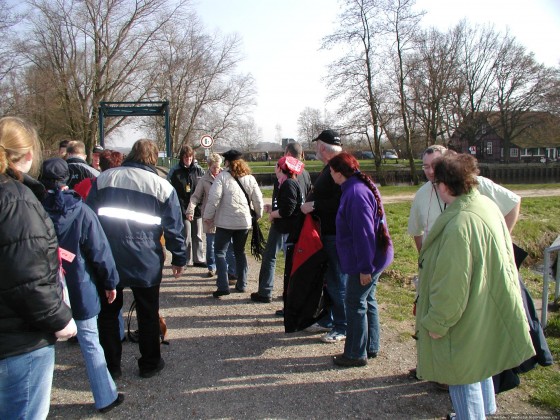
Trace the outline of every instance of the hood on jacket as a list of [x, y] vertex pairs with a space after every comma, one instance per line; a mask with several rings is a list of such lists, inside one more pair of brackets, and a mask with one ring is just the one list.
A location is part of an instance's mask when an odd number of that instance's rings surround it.
[[77, 207], [81, 205], [82, 201], [79, 195], [72, 190], [59, 190], [55, 191], [49, 190], [42, 203], [45, 209], [49, 214], [55, 226], [57, 234], [62, 233], [64, 226], [70, 226], [72, 222], [78, 215]]

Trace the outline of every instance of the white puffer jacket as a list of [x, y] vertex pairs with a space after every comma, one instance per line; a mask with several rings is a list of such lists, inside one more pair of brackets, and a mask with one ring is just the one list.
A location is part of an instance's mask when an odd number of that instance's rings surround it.
[[[228, 170], [224, 170], [215, 179], [209, 192], [207, 201], [203, 216], [203, 220], [213, 220], [213, 224], [217, 227], [225, 229], [236, 230], [241, 230], [250, 229], [252, 225], [251, 217], [248, 203], [245, 195], [236, 181]], [[263, 213], [263, 199], [261, 191], [255, 178], [251, 175], [247, 175], [238, 179], [249, 197], [249, 199], [259, 219]]]

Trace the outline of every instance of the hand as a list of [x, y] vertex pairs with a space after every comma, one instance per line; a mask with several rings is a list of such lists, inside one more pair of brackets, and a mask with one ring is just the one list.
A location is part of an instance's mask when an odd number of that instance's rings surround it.
[[193, 215], [187, 215], [186, 218], [187, 220], [192, 221], [193, 221]]
[[372, 278], [371, 274], [368, 274], [360, 273], [360, 284], [363, 286], [365, 286], [372, 282]]
[[114, 290], [105, 290], [105, 294], [108, 302], [110, 305], [116, 299], [116, 295], [117, 295], [116, 289], [112, 289]]
[[300, 209], [303, 214], [307, 214], [313, 212], [314, 210], [314, 202], [304, 202], [306, 203], [302, 204]]
[[73, 318], [72, 318], [66, 326], [65, 328], [59, 331], [55, 332], [55, 336], [59, 339], [64, 340], [66, 340], [76, 335], [77, 333], [77, 327], [75, 322]]
[[429, 332], [429, 336], [433, 339], [438, 339], [442, 338], [442, 336], [438, 334], [433, 332]]
[[183, 271], [183, 267], [177, 266], [172, 265], [172, 271], [174, 278], [179, 278]]

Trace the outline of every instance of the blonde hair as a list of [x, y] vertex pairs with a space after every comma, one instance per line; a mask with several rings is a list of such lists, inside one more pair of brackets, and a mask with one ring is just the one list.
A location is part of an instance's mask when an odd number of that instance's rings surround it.
[[42, 156], [41, 143], [35, 129], [28, 123], [22, 119], [17, 117], [4, 117], [0, 119], [0, 173], [6, 173], [9, 167], [19, 177], [19, 173], [14, 164], [20, 161], [30, 150], [33, 154], [33, 160], [30, 173], [37, 174], [42, 160]]
[[207, 161], [207, 163], [209, 167], [216, 163], [220, 165], [222, 164], [223, 160], [222, 156], [220, 154], [216, 153], [212, 153], [208, 156]]
[[86, 153], [86, 147], [84, 142], [76, 140], [72, 140], [74, 141], [70, 141], [67, 145], [66, 150], [67, 155], [85, 155]]
[[229, 170], [232, 176], [237, 177], [242, 177], [251, 174], [251, 170], [247, 163], [242, 159], [237, 159], [233, 161], [229, 161]]

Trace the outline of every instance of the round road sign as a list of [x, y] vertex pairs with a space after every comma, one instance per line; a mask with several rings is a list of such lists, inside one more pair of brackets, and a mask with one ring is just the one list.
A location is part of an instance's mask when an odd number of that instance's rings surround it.
[[205, 148], [210, 148], [213, 144], [214, 141], [212, 137], [208, 135], [205, 135], [201, 137], [200, 142], [201, 146]]

